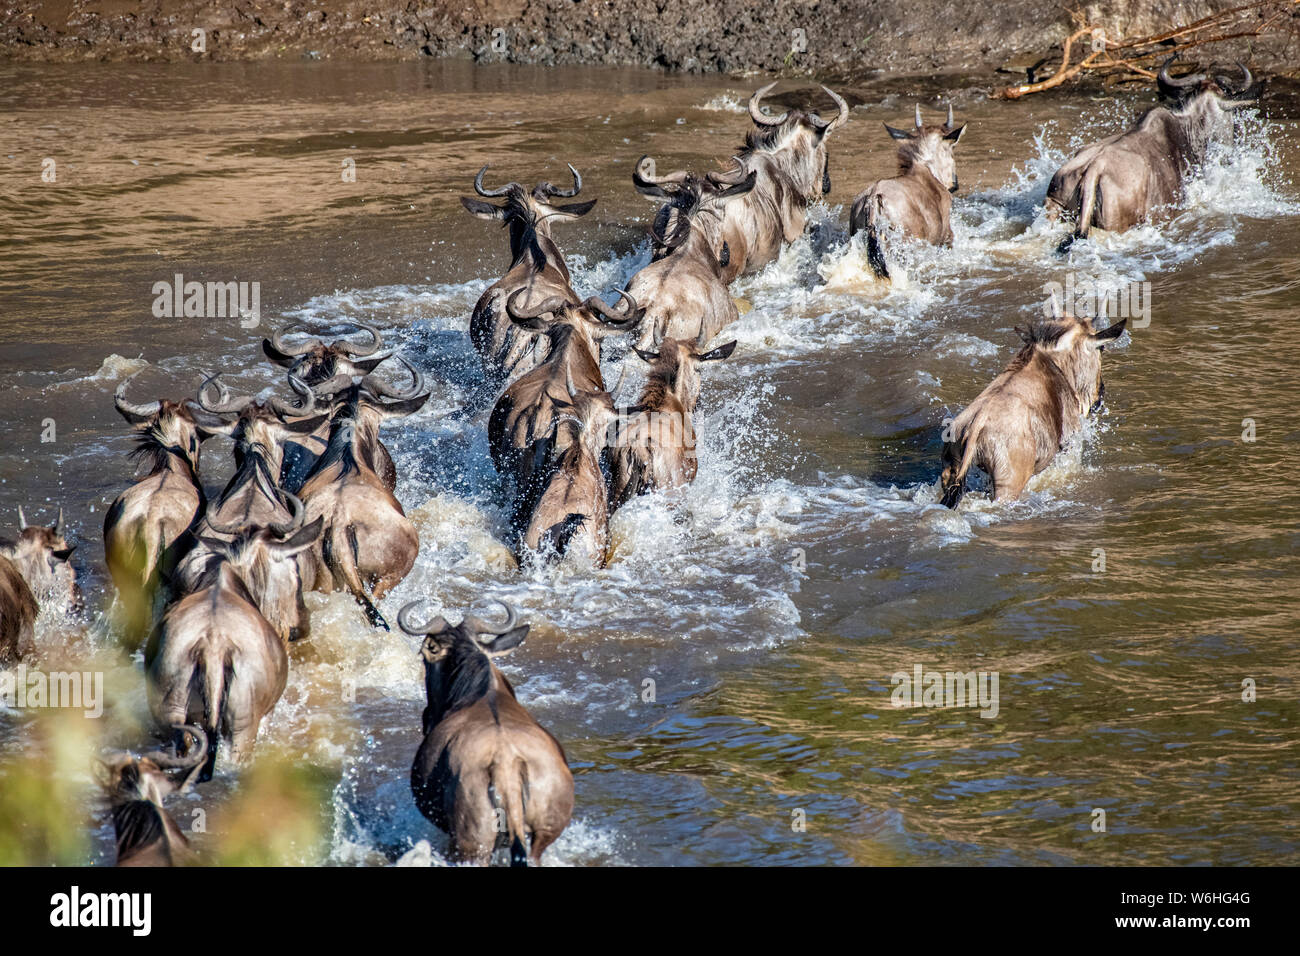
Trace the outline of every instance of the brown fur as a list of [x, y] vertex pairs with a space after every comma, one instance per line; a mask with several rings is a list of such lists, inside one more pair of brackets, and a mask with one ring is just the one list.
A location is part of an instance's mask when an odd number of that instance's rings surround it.
[[1105, 342], [1122, 334], [1125, 320], [1095, 334], [1088, 320], [1069, 317], [1033, 326], [1024, 334], [1025, 344], [1009, 365], [949, 426], [955, 440], [944, 444], [941, 482], [944, 504], [955, 508], [962, 496], [966, 477], [972, 466], [981, 468], [990, 475], [995, 500], [1016, 500], [1032, 477], [1047, 466], [1099, 400], [1102, 386], [1100, 353]]
[[1255, 98], [1252, 92], [1229, 93], [1217, 82], [1207, 79], [1191, 90], [1179, 91], [1179, 101], [1173, 108], [1157, 107], [1144, 113], [1130, 130], [1078, 150], [1054, 175], [1049, 186], [1045, 204], [1049, 218], [1064, 217], [1075, 221], [1074, 231], [1061, 246], [1065, 249], [1074, 239], [1087, 237], [1093, 228], [1121, 233], [1150, 218], [1155, 211], [1181, 200], [1186, 176], [1204, 161], [1209, 142], [1231, 131], [1230, 110], [1249, 104]]
[[[425, 666], [427, 705], [423, 717], [424, 736], [411, 769], [411, 787], [417, 806], [428, 819], [451, 836], [453, 858], [486, 866], [496, 846], [509, 847], [513, 864], [539, 863], [544, 850], [561, 834], [571, 818], [574, 798], [573, 781], [562, 746], [519, 704], [512, 685], [490, 660], [518, 645], [527, 633], [528, 625], [507, 630], [488, 630], [471, 616], [454, 628], [439, 617], [425, 638], [422, 650]], [[408, 633], [422, 633], [406, 623], [409, 605], [399, 618]], [[494, 635], [494, 641], [482, 640], [481, 634]], [[516, 620], [512, 610], [508, 622]]]
[[668, 338], [661, 343], [658, 354], [639, 353], [653, 364], [633, 417], [621, 421], [610, 460], [611, 510], [616, 510], [636, 495], [683, 486], [694, 480], [697, 469], [693, 416], [700, 389], [699, 362], [729, 357], [735, 342], [702, 354], [696, 341]]
[[880, 277], [888, 277], [888, 269], [880, 245], [880, 233], [891, 224], [902, 236], [948, 247], [954, 239], [951, 224], [951, 192], [956, 190], [958, 183], [952, 151], [966, 129], [965, 125], [954, 127], [944, 124], [901, 130], [886, 126], [891, 135], [900, 142], [898, 149], [899, 171], [895, 177], [870, 183], [853, 201], [849, 219], [850, 236], [864, 230], [868, 235], [868, 256], [874, 270]]
[[0, 553], [0, 666], [22, 659], [34, 649], [34, 624], [39, 612], [39, 606], [29, 586], [15, 563]]

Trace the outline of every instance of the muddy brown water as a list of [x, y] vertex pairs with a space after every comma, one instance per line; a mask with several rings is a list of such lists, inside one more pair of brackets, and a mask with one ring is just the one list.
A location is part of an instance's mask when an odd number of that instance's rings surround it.
[[[1082, 244], [1063, 260], [1040, 210], [1047, 177], [1070, 149], [1115, 130], [1149, 98], [1068, 95], [1007, 105], [955, 88], [958, 115], [972, 124], [960, 147], [955, 249], [907, 251], [893, 287], [874, 282], [845, 230], [848, 202], [894, 163], [881, 121], [904, 124], [913, 100], [879, 88], [852, 88], [853, 118], [830, 139], [833, 190], [808, 234], [771, 267], [732, 288], [745, 303], [735, 356], [707, 373], [701, 405], [699, 481], [681, 500], [641, 499], [614, 520], [615, 555], [608, 570], [514, 569], [506, 553], [503, 491], [489, 463], [466, 320], [477, 294], [505, 268], [506, 235], [460, 210], [475, 170], [490, 162], [489, 181], [563, 179], [567, 161], [581, 169], [594, 213], [556, 232], [584, 295], [621, 287], [646, 259], [645, 230], [654, 209], [627, 182], [637, 157], [651, 152], [662, 169], [724, 162], [745, 134], [748, 81], [603, 70], [429, 64], [0, 67], [0, 408], [0, 528], [65, 507], [89, 599], [85, 621], [41, 620], [47, 661], [103, 663], [114, 636], [100, 532], [103, 512], [131, 478], [129, 431], [112, 409], [112, 389], [137, 368], [132, 398], [192, 395], [202, 368], [222, 368], [240, 389], [283, 388], [279, 374], [260, 360], [260, 336], [288, 321], [375, 321], [427, 372], [435, 392], [424, 412], [385, 431], [402, 473], [399, 494], [421, 531], [422, 558], [384, 610], [425, 595], [453, 617], [498, 595], [519, 605], [534, 628], [505, 666], [526, 706], [565, 743], [578, 786], [575, 823], [548, 855], [552, 863], [877, 863], [1260, 864], [1297, 862], [1298, 689], [1296, 319], [1300, 306], [1300, 209], [1295, 121], [1250, 117], [1234, 152], [1217, 155], [1170, 217], [1129, 234]], [[288, 746], [335, 777], [325, 860], [341, 864], [441, 858], [442, 838], [414, 809], [406, 781], [424, 699], [414, 639], [371, 632], [348, 600], [312, 596], [314, 638], [295, 649], [290, 688], [263, 730], [265, 744]], [[1011, 505], [971, 496], [955, 514], [935, 504], [941, 427], [1015, 352], [1014, 326], [1042, 313], [1045, 283], [1069, 277], [1148, 290], [1151, 320], [1104, 354], [1108, 411]], [[155, 319], [153, 285], [181, 273], [186, 280], [259, 282], [260, 326], [226, 318]], [[997, 716], [967, 706], [894, 708], [892, 674], [924, 670], [997, 672]], [[114, 695], [100, 742], [125, 744], [146, 713], [139, 659], [108, 675]], [[0, 754], [13, 759], [33, 745], [36, 714], [0, 708]], [[219, 806], [238, 785], [229, 768], [188, 801]], [[228, 447], [215, 441], [204, 452], [209, 486], [228, 475]], [[110, 831], [97, 816], [91, 860], [111, 858]]]

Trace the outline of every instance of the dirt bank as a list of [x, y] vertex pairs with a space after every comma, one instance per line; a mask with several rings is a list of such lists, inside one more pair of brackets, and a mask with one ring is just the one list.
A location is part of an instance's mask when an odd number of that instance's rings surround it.
[[[1034, 0], [1002, 0], [993, 4], [957, 4], [935, 0], [772, 0], [760, 3], [675, 0], [236, 0], [0, 0], [0, 58], [27, 61], [313, 58], [389, 59], [460, 56], [486, 62], [630, 65], [689, 71], [748, 71], [859, 75], [886, 69], [891, 72], [956, 71], [985, 72], [1041, 54], [1067, 34], [1068, 17], [1062, 5]], [[1115, 36], [1148, 34], [1237, 4], [1240, 0], [1116, 0], [1088, 6]], [[1258, 65], [1275, 66], [1300, 63], [1295, 36], [1284, 33], [1255, 44], [1249, 55]]]

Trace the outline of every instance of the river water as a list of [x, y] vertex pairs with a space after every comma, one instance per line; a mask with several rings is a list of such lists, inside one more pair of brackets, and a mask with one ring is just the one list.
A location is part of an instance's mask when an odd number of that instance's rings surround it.
[[[1075, 147], [1120, 129], [1151, 97], [1060, 94], [1003, 104], [957, 86], [952, 100], [970, 128], [959, 147], [954, 249], [909, 251], [893, 285], [877, 283], [845, 228], [852, 196], [895, 165], [881, 121], [906, 126], [917, 92], [941, 93], [935, 81], [845, 82], [853, 117], [829, 139], [833, 189], [807, 234], [765, 270], [732, 286], [750, 308], [724, 337], [740, 342], [732, 359], [707, 368], [698, 419], [700, 476], [680, 501], [641, 498], [615, 516], [613, 561], [601, 572], [515, 568], [504, 543], [507, 507], [486, 452], [486, 410], [469, 406], [481, 376], [465, 330], [474, 300], [508, 265], [506, 235], [460, 209], [477, 168], [490, 162], [488, 182], [564, 180], [566, 161], [580, 168], [595, 212], [555, 231], [582, 295], [620, 288], [649, 259], [645, 231], [656, 207], [629, 187], [633, 163], [646, 152], [666, 168], [717, 168], [743, 139], [750, 81], [612, 70], [307, 63], [0, 68], [0, 406], [0, 529], [11, 534], [18, 504], [47, 520], [61, 504], [76, 538], [89, 611], [80, 623], [46, 613], [38, 628], [47, 659], [110, 668], [111, 708], [96, 745], [139, 744], [128, 730], [147, 721], [140, 662], [116, 658], [100, 534], [103, 512], [131, 478], [129, 431], [112, 408], [112, 389], [134, 370], [133, 400], [192, 395], [203, 368], [223, 368], [234, 388], [283, 390], [282, 373], [260, 360], [260, 336], [288, 321], [374, 322], [426, 372], [435, 392], [424, 411], [385, 430], [401, 475], [397, 492], [422, 534], [416, 570], [382, 605], [390, 620], [405, 601], [424, 595], [454, 618], [499, 596], [520, 606], [533, 631], [504, 665], [526, 707], [565, 744], [577, 783], [575, 821], [546, 857], [551, 864], [1262, 864], [1300, 861], [1297, 548], [1296, 314], [1300, 314], [1300, 184], [1295, 119], [1251, 114], [1236, 150], [1217, 153], [1171, 218], [1058, 255], [1040, 208], [1050, 174]], [[406, 776], [418, 742], [423, 693], [416, 639], [370, 631], [349, 599], [311, 595], [314, 637], [293, 649], [291, 682], [262, 739], [324, 769], [330, 788], [323, 842], [299, 858], [336, 863], [442, 862], [443, 838], [414, 809]], [[1013, 505], [970, 495], [955, 514], [936, 504], [941, 428], [1015, 353], [1015, 327], [1043, 312], [1044, 284], [1070, 275], [1145, 290], [1151, 316], [1104, 353], [1107, 409]], [[153, 283], [184, 279], [259, 282], [261, 320], [153, 318]], [[997, 716], [969, 707], [895, 708], [891, 675], [918, 667], [999, 675]], [[33, 714], [0, 708], [0, 752], [13, 768], [40, 742]], [[111, 830], [85, 790], [92, 861], [112, 860]], [[228, 768], [189, 801], [218, 808], [240, 785]], [[225, 442], [206, 446], [205, 479], [218, 488], [230, 471]], [[606, 352], [607, 381], [617, 377], [617, 347]]]

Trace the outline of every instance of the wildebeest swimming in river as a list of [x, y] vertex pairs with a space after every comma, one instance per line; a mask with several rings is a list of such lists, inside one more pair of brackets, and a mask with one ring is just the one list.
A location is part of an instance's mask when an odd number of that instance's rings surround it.
[[530, 626], [519, 624], [517, 610], [500, 600], [507, 615], [502, 624], [491, 624], [471, 614], [454, 627], [441, 617], [419, 624], [413, 616], [419, 602], [406, 605], [398, 614], [398, 624], [406, 633], [423, 638], [421, 652], [424, 660], [427, 703], [422, 720], [424, 737], [411, 769], [411, 788], [418, 808], [428, 819], [451, 836], [453, 858], [487, 865], [497, 846], [509, 848], [512, 865], [538, 864], [543, 852], [569, 824], [574, 801], [573, 779], [562, 746], [518, 701], [511, 683], [491, 661], [521, 644]]
[[890, 136], [901, 143], [898, 148], [899, 171], [896, 177], [871, 183], [854, 201], [850, 213], [850, 236], [866, 230], [868, 259], [877, 276], [888, 279], [889, 273], [880, 240], [880, 232], [889, 225], [905, 236], [944, 246], [952, 244], [951, 212], [952, 194], [959, 188], [953, 151], [966, 129], [966, 124], [955, 126], [951, 105], [944, 125], [924, 125], [918, 104], [915, 111], [915, 130], [903, 130], [884, 125]]
[[1015, 500], [1030, 479], [1050, 463], [1067, 439], [1080, 429], [1083, 420], [1100, 402], [1103, 391], [1100, 351], [1123, 332], [1127, 319], [1096, 333], [1087, 319], [1069, 316], [1031, 325], [1027, 331], [1019, 331], [1025, 343], [1009, 365], [949, 426], [952, 440], [945, 442], [942, 454], [942, 503], [955, 509], [964, 494], [966, 476], [972, 467], [982, 468], [992, 480], [994, 500]]
[[1243, 80], [1235, 86], [1227, 77], [1196, 74], [1173, 79], [1168, 73], [1168, 60], [1156, 76], [1160, 92], [1172, 101], [1171, 107], [1159, 106], [1145, 112], [1130, 130], [1079, 150], [1051, 179], [1045, 203], [1048, 216], [1075, 219], [1074, 231], [1060, 244], [1063, 252], [1078, 238], [1086, 238], [1092, 228], [1122, 232], [1148, 219], [1158, 208], [1172, 205], [1182, 197], [1186, 177], [1205, 160], [1210, 142], [1231, 133], [1231, 111], [1257, 102], [1260, 92], [1249, 69], [1239, 63]]

